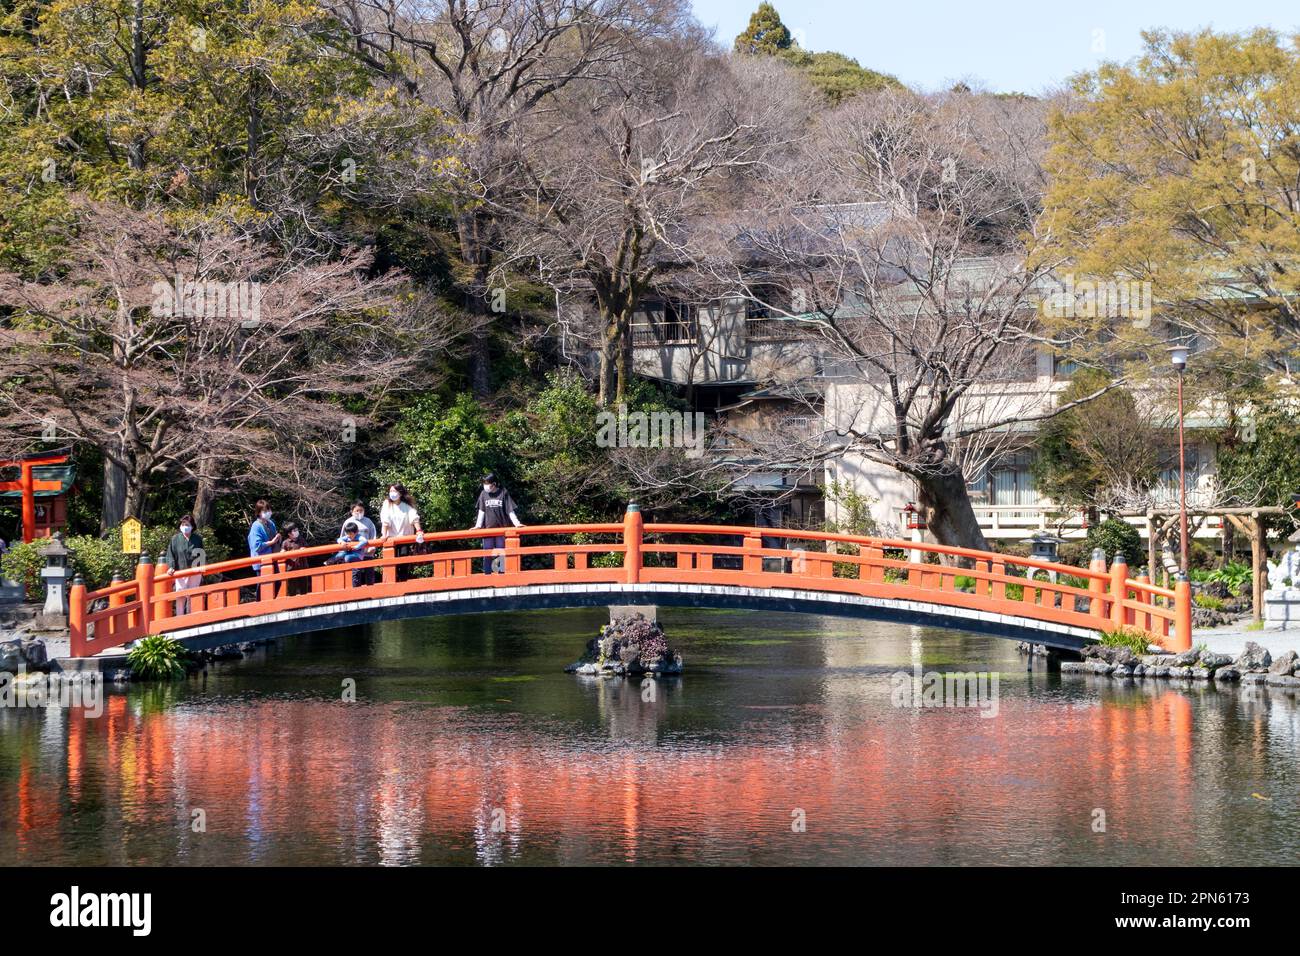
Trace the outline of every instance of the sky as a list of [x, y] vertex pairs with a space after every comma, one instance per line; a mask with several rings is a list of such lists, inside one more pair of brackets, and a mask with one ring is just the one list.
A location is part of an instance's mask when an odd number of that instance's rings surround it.
[[[1286, 35], [1300, 31], [1300, 5], [1294, 0], [1097, 0], [1069, 4], [1058, 0], [782, 0], [771, 0], [800, 45], [814, 52], [835, 51], [855, 58], [862, 66], [894, 75], [907, 85], [922, 90], [944, 89], [961, 80], [978, 79], [991, 91], [1038, 94], [1060, 85], [1068, 77], [1107, 61], [1127, 61], [1141, 51], [1141, 30], [1158, 27], [1183, 31], [1209, 27], [1222, 32], [1237, 32], [1256, 27], [1271, 27]], [[728, 47], [746, 27], [760, 0], [692, 0], [697, 17]]]

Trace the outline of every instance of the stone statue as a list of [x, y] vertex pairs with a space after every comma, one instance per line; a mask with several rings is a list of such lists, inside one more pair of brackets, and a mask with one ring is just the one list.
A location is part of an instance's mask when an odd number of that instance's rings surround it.
[[1269, 590], [1278, 590], [1288, 587], [1284, 580], [1290, 578], [1293, 586], [1300, 587], [1300, 551], [1293, 549], [1284, 553], [1278, 563], [1268, 562], [1268, 578]]

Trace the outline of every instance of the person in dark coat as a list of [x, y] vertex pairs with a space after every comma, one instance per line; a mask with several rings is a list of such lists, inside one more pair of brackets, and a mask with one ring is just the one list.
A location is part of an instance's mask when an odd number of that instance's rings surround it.
[[[194, 528], [193, 515], [187, 514], [180, 520], [178, 533], [170, 540], [166, 554], [167, 575], [174, 578], [173, 590], [179, 592], [199, 587], [202, 583], [202, 574], [177, 575], [182, 571], [197, 567], [201, 567], [205, 560], [204, 547], [202, 537]], [[179, 616], [190, 612], [190, 599], [181, 599], [176, 601], [175, 614]]]

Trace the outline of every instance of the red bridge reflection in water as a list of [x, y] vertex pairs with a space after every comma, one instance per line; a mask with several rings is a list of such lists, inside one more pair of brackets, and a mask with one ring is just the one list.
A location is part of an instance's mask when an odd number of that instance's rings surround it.
[[[664, 704], [643, 705], [635, 687], [602, 686], [603, 728], [525, 715], [414, 703], [355, 704], [279, 699], [229, 702], [216, 715], [175, 706], [150, 708], [149, 697], [109, 696], [103, 718], [50, 710], [19, 732], [18, 765], [5, 772], [0, 861], [113, 863], [716, 862], [975, 862], [971, 844], [987, 846], [984, 862], [1075, 862], [1088, 857], [1090, 840], [1136, 852], [1145, 846], [1172, 864], [1189, 857], [1195, 836], [1182, 848], [1167, 821], [1192, 818], [1193, 806], [1192, 702], [1178, 690], [1140, 690], [1074, 702], [1004, 694], [998, 719], [981, 719], [975, 710], [895, 710], [884, 692], [849, 715], [837, 707], [750, 708], [728, 733], [695, 737], [678, 732], [656, 746]], [[1090, 832], [1093, 809], [1106, 811], [1107, 834]], [[190, 830], [196, 808], [206, 813], [206, 834]], [[49, 750], [51, 733], [67, 742], [60, 761]], [[792, 832], [792, 811], [806, 815], [807, 833]]]

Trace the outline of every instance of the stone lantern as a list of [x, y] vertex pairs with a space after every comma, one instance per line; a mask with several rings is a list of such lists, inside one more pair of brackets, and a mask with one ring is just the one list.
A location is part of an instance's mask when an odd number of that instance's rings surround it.
[[49, 544], [39, 550], [47, 563], [40, 573], [46, 587], [46, 598], [43, 610], [43, 615], [65, 617], [68, 610], [68, 591], [73, 575], [73, 571], [69, 564], [70, 551], [64, 545], [61, 534], [56, 533], [50, 540]]
[[[1036, 532], [1028, 538], [1023, 539], [1021, 543], [1029, 545], [1029, 557], [1038, 560], [1054, 563], [1059, 562], [1058, 553], [1059, 545], [1064, 543], [1064, 539], [1052, 535], [1046, 532]], [[1049, 570], [1045, 572], [1054, 584], [1057, 577], [1057, 572]]]

